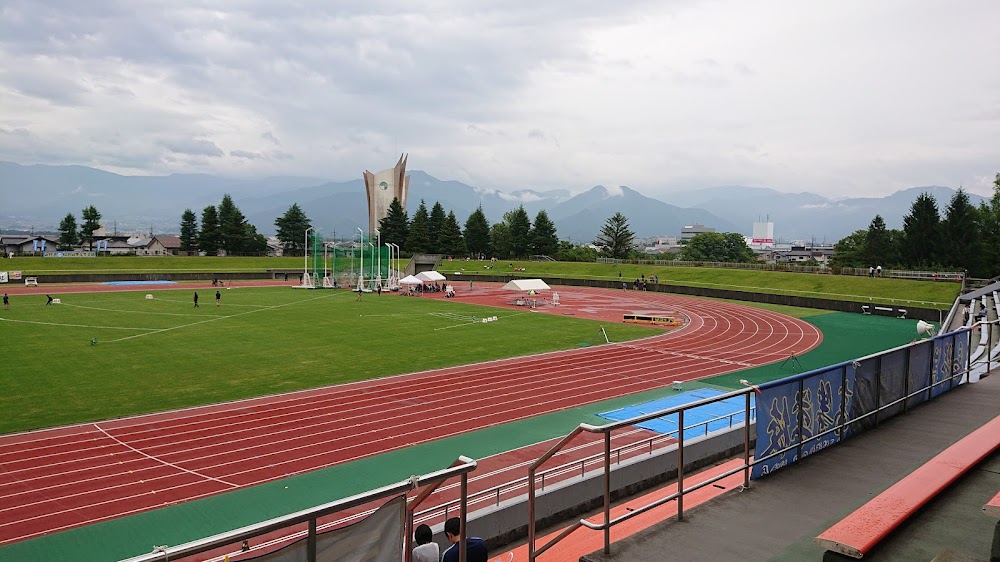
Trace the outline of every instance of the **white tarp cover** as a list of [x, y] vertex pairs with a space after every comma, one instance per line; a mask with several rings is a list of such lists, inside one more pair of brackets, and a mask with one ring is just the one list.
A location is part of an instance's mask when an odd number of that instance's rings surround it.
[[423, 281], [417, 277], [410, 275], [399, 280], [399, 285], [419, 285], [423, 283]]
[[528, 291], [532, 290], [536, 291], [543, 290], [549, 290], [550, 288], [545, 282], [540, 279], [518, 279], [516, 280], [512, 280], [502, 287], [503, 290], [524, 291]]
[[445, 276], [435, 271], [434, 270], [422, 272], [417, 274], [417, 278], [425, 281], [432, 282], [444, 281], [446, 278]]
[[[363, 520], [349, 526], [319, 534], [317, 538], [317, 562], [397, 562], [403, 559], [403, 542], [404, 536], [406, 499], [404, 495], [389, 501]], [[306, 539], [304, 538], [277, 551], [250, 559], [256, 562], [308, 562]]]

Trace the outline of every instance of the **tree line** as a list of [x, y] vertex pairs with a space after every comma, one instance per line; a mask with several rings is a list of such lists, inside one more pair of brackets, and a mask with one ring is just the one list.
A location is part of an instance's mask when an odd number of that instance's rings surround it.
[[61, 221], [59, 227], [59, 234], [58, 245], [60, 249], [71, 249], [83, 241], [88, 241], [90, 250], [93, 250], [93, 233], [100, 228], [101, 213], [97, 210], [95, 206], [91, 205], [82, 210], [81, 217], [83, 222], [78, 226], [76, 218], [73, 213], [68, 213]]
[[972, 205], [968, 194], [961, 188], [955, 193], [941, 215], [936, 199], [928, 193], [921, 194], [913, 203], [904, 219], [902, 229], [888, 229], [883, 218], [877, 213], [866, 230], [858, 230], [838, 242], [830, 267], [872, 267], [880, 265], [887, 268], [935, 271], [953, 270], [966, 271], [973, 277], [987, 278], [1000, 274], [1000, 172], [995, 176], [993, 197], [977, 206]]

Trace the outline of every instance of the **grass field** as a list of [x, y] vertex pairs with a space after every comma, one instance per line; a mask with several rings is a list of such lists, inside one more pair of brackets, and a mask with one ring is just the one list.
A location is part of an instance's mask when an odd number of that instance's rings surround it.
[[[841, 300], [877, 300], [887, 303], [908, 304], [929, 308], [948, 309], [961, 289], [956, 282], [932, 282], [897, 279], [765, 271], [686, 267], [663, 267], [572, 262], [498, 262], [493, 269], [484, 269], [490, 262], [457, 260], [444, 262], [439, 270], [444, 273], [512, 275], [526, 277], [543, 276], [588, 279], [617, 280], [620, 271], [624, 280], [630, 281], [643, 275], [657, 275], [662, 283], [778, 294], [785, 294]], [[261, 272], [270, 269], [298, 269], [303, 267], [303, 258], [233, 257], [120, 257], [93, 258], [16, 258], [0, 262], [0, 269], [23, 271], [25, 275], [35, 275], [67, 273], [114, 273], [189, 272], [220, 273]], [[341, 259], [336, 266], [338, 274], [351, 266], [350, 260]], [[513, 272], [510, 263], [515, 267], [524, 267], [524, 272]]]
[[[600, 323], [548, 314], [534, 314], [427, 299], [366, 295], [362, 302], [355, 302], [357, 294], [344, 291], [308, 291], [285, 288], [240, 288], [222, 291], [222, 307], [216, 307], [212, 291], [201, 291], [200, 308], [193, 308], [191, 291], [169, 290], [59, 295], [63, 304], [47, 306], [42, 296], [13, 297], [11, 311], [0, 311], [0, 341], [4, 367], [0, 375], [0, 434], [31, 429], [259, 396], [402, 373], [576, 347], [595, 340]], [[653, 328], [607, 323], [605, 329], [613, 342], [662, 333]], [[495, 315], [499, 320], [484, 324], [471, 319]]]
[[[922, 307], [945, 309], [950, 308], [959, 292], [961, 286], [955, 282], [933, 282], [898, 279], [733, 269], [686, 267], [661, 267], [640, 265], [569, 262], [504, 262], [495, 264], [494, 269], [483, 269], [489, 262], [469, 261], [443, 262], [440, 272], [446, 273], [509, 275], [524, 277], [556, 277], [610, 280], [617, 281], [621, 271], [621, 279], [630, 283], [641, 276], [657, 275], [661, 284], [705, 287], [775, 294], [784, 294], [840, 300], [860, 300], [875, 299], [883, 302], [908, 303]], [[510, 264], [518, 268], [523, 267], [525, 271], [512, 271]]]

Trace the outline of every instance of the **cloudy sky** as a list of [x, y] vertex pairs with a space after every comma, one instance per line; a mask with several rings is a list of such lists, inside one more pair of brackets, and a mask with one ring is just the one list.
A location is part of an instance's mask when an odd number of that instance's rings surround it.
[[716, 185], [752, 185], [835, 196], [878, 196], [912, 186], [939, 184], [988, 195], [994, 174], [1000, 170], [1000, 3], [995, 0], [696, 1], [580, 0], [572, 2], [427, 0], [423, 2], [355, 1], [0, 0], [0, 159], [26, 164], [83, 164], [130, 175], [199, 172], [241, 176], [296, 175], [345, 180], [392, 165], [402, 150], [410, 153], [410, 167], [482, 187], [586, 189], [596, 184], [629, 185], [649, 195]]

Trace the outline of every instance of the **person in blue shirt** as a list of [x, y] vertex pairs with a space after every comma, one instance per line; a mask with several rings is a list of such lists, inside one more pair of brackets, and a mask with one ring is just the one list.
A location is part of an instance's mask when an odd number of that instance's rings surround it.
[[[444, 528], [445, 536], [452, 545], [443, 553], [442, 562], [459, 562], [459, 545], [461, 526], [461, 520], [457, 516], [446, 520]], [[474, 537], [467, 537], [466, 542], [466, 558], [467, 562], [488, 562], [488, 552], [485, 543], [482, 538]]]

